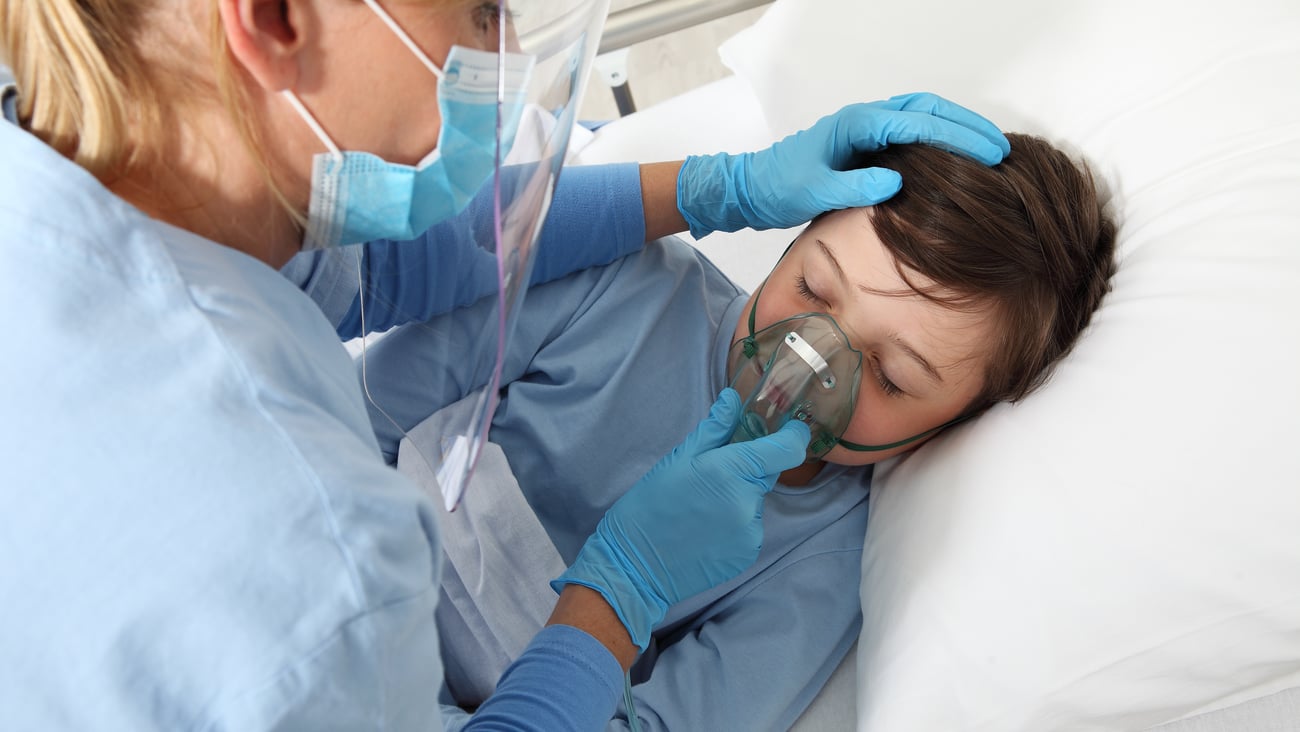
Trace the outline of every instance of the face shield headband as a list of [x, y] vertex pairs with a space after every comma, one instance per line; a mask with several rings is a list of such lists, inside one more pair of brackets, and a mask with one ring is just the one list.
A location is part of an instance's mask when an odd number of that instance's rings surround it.
[[813, 437], [807, 451], [809, 460], [819, 458], [837, 445], [854, 452], [882, 452], [914, 443], [964, 419], [959, 418], [899, 441], [878, 445], [865, 445], [844, 440], [842, 436], [854, 414], [861, 377], [861, 352], [853, 348], [847, 336], [831, 315], [823, 313], [806, 313], [782, 320], [759, 331], [755, 332], [757, 304], [766, 280], [755, 295], [748, 317], [748, 335], [733, 344], [728, 359], [729, 385], [738, 392], [743, 402], [741, 417], [731, 442], [750, 440], [776, 431], [790, 419], [798, 419], [809, 425]]

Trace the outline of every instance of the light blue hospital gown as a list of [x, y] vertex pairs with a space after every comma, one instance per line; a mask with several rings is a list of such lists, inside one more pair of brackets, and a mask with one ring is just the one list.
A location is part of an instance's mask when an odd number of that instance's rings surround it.
[[[0, 307], [7, 316], [0, 385], [0, 730], [439, 730], [439, 637], [434, 624], [440, 553], [434, 506], [423, 492], [382, 462], [349, 357], [329, 321], [304, 293], [261, 261], [143, 215], [34, 137], [0, 120]], [[611, 655], [591, 637], [570, 627], [544, 630], [473, 722], [501, 729], [599, 729], [615, 708], [622, 673]]]
[[[725, 382], [725, 355], [747, 297], [698, 252], [675, 239], [667, 239], [605, 267], [588, 270], [530, 290], [508, 353], [502, 381], [507, 383], [489, 438], [502, 447], [527, 499], [565, 563], [570, 562], [607, 508], [701, 420]], [[633, 669], [635, 700], [643, 729], [772, 731], [787, 728], [808, 705], [852, 644], [860, 627], [859, 577], [871, 470], [828, 466], [807, 488], [777, 487], [765, 502], [763, 550], [755, 566], [731, 582], [671, 608], [646, 654]], [[429, 339], [430, 331], [448, 332], [446, 318], [397, 330], [369, 350], [368, 381], [377, 402], [408, 430], [465, 393], [464, 353], [476, 339], [466, 338], [462, 348]], [[393, 460], [401, 436], [385, 417], [371, 414], [384, 452]], [[450, 380], [430, 378], [450, 370]]]

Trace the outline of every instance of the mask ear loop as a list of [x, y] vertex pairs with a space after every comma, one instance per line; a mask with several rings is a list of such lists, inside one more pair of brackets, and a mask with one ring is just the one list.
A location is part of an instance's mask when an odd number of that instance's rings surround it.
[[444, 80], [445, 74], [424, 52], [415, 42], [375, 0], [362, 0], [385, 24], [400, 40], [440, 82]]
[[306, 108], [298, 97], [291, 90], [285, 89], [280, 93], [295, 109], [304, 121], [318, 138], [323, 145], [334, 158], [342, 158], [342, 153], [340, 149], [325, 131], [318, 121]]

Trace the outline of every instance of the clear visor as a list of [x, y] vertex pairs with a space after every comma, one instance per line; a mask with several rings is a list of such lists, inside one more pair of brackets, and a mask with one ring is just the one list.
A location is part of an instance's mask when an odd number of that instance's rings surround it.
[[[439, 394], [459, 396], [460, 401], [444, 415], [439, 454], [421, 453], [436, 475], [446, 508], [454, 510], [473, 471], [498, 404], [503, 358], [532, 274], [538, 238], [575, 123], [580, 94], [585, 85], [610, 0], [511, 0], [500, 4], [495, 48], [503, 49], [496, 71], [478, 69], [475, 83], [497, 85], [495, 171], [460, 214], [435, 226], [434, 246], [458, 248], [460, 286], [488, 295], [440, 322], [448, 325], [426, 331], [429, 338], [446, 338], [448, 352], [457, 351], [455, 367], [444, 374], [429, 374], [431, 386]], [[531, 58], [531, 72], [521, 75], [516, 68], [521, 57]], [[448, 76], [458, 71], [449, 64]]]
[[830, 450], [847, 428], [854, 412], [860, 379], [862, 357], [832, 318], [823, 314], [807, 314], [781, 321], [733, 344], [729, 356], [731, 384], [743, 401], [741, 416], [732, 440], [736, 442], [754, 439], [777, 431], [789, 420], [796, 419], [809, 424], [812, 436], [807, 452], [809, 459], [818, 458]]

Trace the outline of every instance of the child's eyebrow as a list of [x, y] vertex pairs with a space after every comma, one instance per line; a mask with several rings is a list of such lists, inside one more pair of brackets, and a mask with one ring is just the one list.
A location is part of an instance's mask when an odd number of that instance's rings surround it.
[[859, 290], [867, 294], [880, 294], [879, 291], [872, 289], [861, 283], [850, 283], [847, 274], [840, 264], [829, 246], [822, 239], [815, 239], [821, 251], [832, 266], [840, 280], [847, 285], [852, 284]]
[[[931, 380], [940, 384], [944, 383], [941, 375], [927, 359], [896, 334], [892, 334], [889, 339], [896, 346], [907, 356], [919, 364]], [[848, 277], [828, 245], [820, 239], [816, 239], [819, 248], [830, 263], [841, 281], [848, 284]], [[879, 294], [879, 292], [861, 284], [856, 284], [857, 288], [867, 294]]]
[[943, 380], [940, 374], [930, 363], [927, 359], [914, 349], [899, 336], [895, 334], [890, 336], [890, 341], [896, 345], [903, 353], [917, 362], [926, 371], [928, 376], [937, 383], [942, 384]]
[[[846, 284], [848, 284], [848, 279], [846, 274], [831, 250], [827, 244], [822, 239], [816, 239], [816, 242], [824, 255], [832, 265], [838, 277]], [[862, 285], [858, 285], [860, 290]]]

